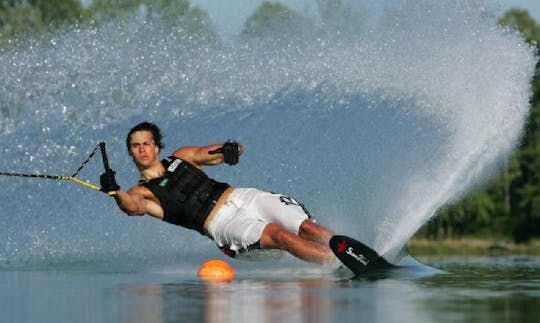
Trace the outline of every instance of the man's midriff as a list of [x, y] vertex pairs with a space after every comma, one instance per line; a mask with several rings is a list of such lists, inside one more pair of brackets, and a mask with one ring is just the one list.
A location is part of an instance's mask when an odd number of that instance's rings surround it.
[[206, 235], [209, 236], [208, 232], [208, 228], [210, 224], [221, 207], [227, 200], [232, 192], [234, 191], [234, 187], [229, 187], [221, 194], [214, 207], [206, 219], [204, 223], [204, 230]]

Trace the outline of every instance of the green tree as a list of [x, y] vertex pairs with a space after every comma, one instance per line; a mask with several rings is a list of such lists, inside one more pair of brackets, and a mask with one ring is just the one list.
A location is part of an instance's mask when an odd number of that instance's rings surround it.
[[[540, 50], [540, 27], [536, 21], [531, 17], [527, 11], [518, 9], [512, 9], [505, 13], [503, 17], [499, 21], [500, 24], [518, 32], [521, 34], [526, 42], [535, 46]], [[535, 76], [532, 83], [532, 91], [533, 95], [531, 101], [534, 105], [540, 102], [540, 64], [537, 64]], [[533, 107], [533, 112], [538, 111], [537, 107]]]
[[[420, 233], [432, 237], [448, 236], [454, 234], [498, 236], [512, 237], [515, 242], [526, 242], [535, 237], [540, 237], [540, 66], [537, 62], [535, 76], [531, 83], [531, 113], [526, 123], [524, 136], [521, 145], [492, 182], [487, 186], [473, 192], [460, 202], [441, 210], [438, 217], [424, 228]], [[540, 27], [528, 13], [523, 10], [514, 9], [507, 12], [499, 21], [501, 25], [520, 33], [526, 42], [540, 49]]]
[[[521, 242], [527, 242], [531, 237], [540, 237], [540, 113], [540, 63], [537, 63], [535, 76], [531, 85], [532, 96], [531, 101], [531, 113], [527, 121], [524, 138], [521, 146], [516, 155], [518, 162], [519, 175], [510, 182], [511, 201], [511, 214], [514, 221], [514, 240]], [[540, 27], [525, 10], [514, 9], [507, 12], [500, 20], [500, 24], [517, 31], [522, 35], [525, 41], [540, 49]]]
[[41, 12], [36, 8], [22, 1], [13, 1], [7, 2], [1, 2], [0, 9], [0, 49], [6, 48], [10, 40], [17, 38], [23, 37], [27, 35], [43, 31], [45, 27], [42, 19]]
[[197, 7], [192, 7], [188, 0], [95, 0], [90, 8], [92, 14], [98, 22], [102, 22], [124, 18], [133, 19], [135, 15], [143, 22], [149, 22], [160, 21], [171, 27], [175, 28], [179, 31], [194, 39], [216, 40], [218, 38], [211, 20], [206, 12]]
[[88, 9], [92, 17], [99, 23], [110, 21], [115, 19], [119, 19], [127, 17], [137, 11], [137, 9], [142, 5], [143, 0], [93, 0], [90, 7]]
[[28, 3], [35, 8], [39, 10], [43, 23], [47, 26], [57, 27], [65, 25], [69, 25], [80, 22], [84, 19], [85, 15], [81, 2], [78, 0], [64, 0], [60, 1], [56, 0], [29, 0]]
[[317, 4], [318, 12], [323, 28], [328, 31], [351, 32], [355, 33], [362, 28], [363, 20], [361, 12], [342, 0], [317, 0]]
[[189, 0], [146, 0], [145, 5], [149, 8], [150, 14], [164, 20], [168, 24], [173, 27], [175, 27], [184, 32], [189, 36], [196, 36], [197, 39], [214, 40], [218, 38], [210, 18], [206, 12], [199, 8], [190, 6]]
[[0, 2], [0, 47], [4, 48], [6, 43], [13, 39], [19, 39], [31, 35], [35, 35], [51, 28], [57, 28], [63, 26], [71, 25], [78, 22], [82, 22], [87, 16], [79, 0], [65, 0], [61, 1], [49, 0], [13, 0]]
[[540, 40], [540, 30], [536, 22], [529, 14], [526, 10], [516, 9], [511, 9], [504, 14], [499, 20], [499, 24], [510, 28], [519, 32], [525, 40], [526, 42], [531, 43], [536, 42], [537, 44]]
[[462, 237], [475, 232], [479, 224], [486, 226], [489, 219], [490, 213], [492, 212], [493, 204], [483, 191], [477, 191], [469, 196], [458, 204], [447, 207], [440, 211], [440, 215], [426, 226], [425, 233], [429, 238], [440, 239], [449, 239]]
[[214, 40], [218, 38], [208, 14], [199, 8], [190, 6], [189, 0], [93, 0], [89, 8], [85, 9], [80, 0], [0, 0], [0, 50], [6, 50], [14, 41], [52, 29], [59, 29], [79, 23], [103, 23], [111, 20], [126, 19], [133, 19], [137, 22], [144, 23], [154, 20], [174, 28], [187, 39], [202, 40]]
[[287, 7], [279, 3], [272, 3], [265, 1], [258, 7], [252, 15], [248, 17], [244, 25], [241, 35], [244, 39], [267, 38], [279, 39], [288, 38], [292, 36], [301, 36], [306, 34], [313, 26], [312, 22], [306, 17], [299, 14]]

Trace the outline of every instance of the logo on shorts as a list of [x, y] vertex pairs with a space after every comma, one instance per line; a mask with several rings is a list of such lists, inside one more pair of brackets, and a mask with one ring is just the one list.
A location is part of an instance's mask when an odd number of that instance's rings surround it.
[[285, 204], [288, 205], [292, 205], [301, 207], [305, 214], [306, 214], [311, 220], [312, 216], [305, 206], [304, 205], [304, 204], [288, 196], [280, 195], [280, 201]]
[[300, 206], [301, 204], [299, 202], [292, 198], [287, 196], [281, 195], [280, 197], [280, 201], [285, 204], [288, 205], [293, 205]]

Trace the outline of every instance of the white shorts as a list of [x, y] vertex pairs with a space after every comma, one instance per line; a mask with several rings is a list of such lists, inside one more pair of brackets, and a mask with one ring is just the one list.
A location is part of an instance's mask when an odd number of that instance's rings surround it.
[[259, 243], [264, 229], [268, 223], [277, 223], [292, 233], [298, 234], [302, 222], [311, 217], [303, 205], [294, 199], [281, 194], [267, 192], [252, 188], [235, 188], [227, 200], [218, 211], [208, 227], [208, 233], [222, 251], [232, 257], [241, 256], [251, 254], [257, 249], [261, 249]]

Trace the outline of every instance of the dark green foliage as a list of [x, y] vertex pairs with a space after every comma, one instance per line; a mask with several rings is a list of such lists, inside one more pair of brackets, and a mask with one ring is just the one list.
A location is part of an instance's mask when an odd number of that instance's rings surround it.
[[[525, 128], [525, 134], [519, 148], [492, 183], [472, 193], [460, 202], [441, 210], [437, 218], [422, 229], [419, 233], [436, 238], [446, 238], [475, 235], [510, 238], [517, 242], [527, 242], [531, 239], [540, 237], [540, 84], [540, 64], [537, 63], [535, 75], [531, 83], [531, 112]], [[526, 42], [540, 49], [540, 27], [525, 10], [509, 10], [499, 21], [500, 24], [520, 33]]]
[[89, 23], [98, 24], [115, 19], [140, 19], [140, 23], [150, 22], [154, 20], [164, 22], [166, 27], [175, 28], [178, 32], [183, 32], [192, 39], [216, 40], [217, 36], [210, 19], [206, 12], [196, 7], [191, 7], [188, 0], [92, 0], [90, 8], [84, 8], [79, 0], [0, 0], [0, 48], [7, 39], [23, 38], [27, 36], [35, 36], [47, 30], [53, 30], [78, 24], [85, 24]]
[[295, 12], [282, 4], [276, 3], [272, 3], [264, 1], [246, 21], [242, 33], [242, 37], [249, 39], [274, 37], [275, 38], [301, 36], [310, 29], [313, 25], [309, 19]]
[[39, 11], [42, 20], [45, 26], [56, 26], [78, 23], [83, 17], [83, 10], [81, 2], [78, 0], [64, 0], [60, 1], [56, 0], [29, 0], [28, 3]]

